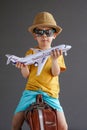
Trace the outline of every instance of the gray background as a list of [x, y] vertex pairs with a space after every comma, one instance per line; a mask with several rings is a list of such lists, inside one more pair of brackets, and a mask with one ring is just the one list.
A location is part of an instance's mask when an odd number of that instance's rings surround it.
[[[20, 71], [10, 64], [7, 67], [6, 62], [7, 58], [5, 56], [6, 53], [13, 54], [19, 56], [24, 56], [25, 52], [31, 47], [35, 46], [37, 44], [36, 43], [31, 35], [27, 31], [27, 27], [31, 25], [34, 17], [38, 12], [43, 11], [48, 11], [53, 14], [57, 22], [63, 29], [62, 33], [61, 33], [53, 43], [54, 45], [63, 44], [68, 44], [72, 45], [72, 49], [68, 52], [68, 56], [66, 57], [65, 58], [67, 68], [66, 72], [61, 74], [60, 77], [61, 91], [60, 96], [60, 100], [65, 112], [66, 118], [69, 126], [69, 130], [87, 130], [87, 111], [86, 113], [87, 107], [87, 88], [86, 84], [87, 80], [87, 70], [86, 72], [87, 64], [87, 57], [86, 59], [87, 53], [87, 0], [0, 0], [0, 89], [0, 130], [10, 130], [12, 117], [16, 106], [18, 102], [22, 92], [23, 91], [25, 86], [26, 80], [21, 76]], [[25, 130], [29, 129], [25, 122], [22, 129]]]

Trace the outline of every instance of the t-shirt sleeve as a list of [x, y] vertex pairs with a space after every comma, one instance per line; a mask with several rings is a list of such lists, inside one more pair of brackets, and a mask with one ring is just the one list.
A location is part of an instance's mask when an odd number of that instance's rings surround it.
[[33, 54], [33, 50], [31, 49], [29, 49], [25, 54], [25, 56]]
[[58, 59], [58, 63], [60, 67], [61, 71], [65, 71], [66, 69], [66, 67], [63, 55], [61, 55]]

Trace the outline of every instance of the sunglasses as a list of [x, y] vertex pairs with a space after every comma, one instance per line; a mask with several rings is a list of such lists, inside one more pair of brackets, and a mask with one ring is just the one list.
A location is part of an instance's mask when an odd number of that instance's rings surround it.
[[53, 36], [53, 34], [57, 31], [53, 28], [54, 29], [44, 30], [43, 30], [35, 28], [33, 31], [36, 35], [37, 34], [38, 37], [40, 37], [45, 34], [48, 38], [49, 37]]

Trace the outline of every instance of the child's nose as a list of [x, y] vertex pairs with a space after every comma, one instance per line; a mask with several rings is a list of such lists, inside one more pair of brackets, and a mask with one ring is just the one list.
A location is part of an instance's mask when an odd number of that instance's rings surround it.
[[46, 37], [47, 36], [44, 32], [42, 36], [42, 37]]

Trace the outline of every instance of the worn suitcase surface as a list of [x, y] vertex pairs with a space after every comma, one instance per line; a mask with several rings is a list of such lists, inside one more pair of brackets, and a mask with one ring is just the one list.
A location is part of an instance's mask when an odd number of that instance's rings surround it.
[[25, 114], [25, 118], [30, 128], [30, 130], [58, 130], [58, 126], [57, 115], [56, 110], [55, 110], [50, 107], [45, 103], [42, 101], [42, 95], [38, 95], [37, 98], [36, 103], [32, 104], [26, 111]]

